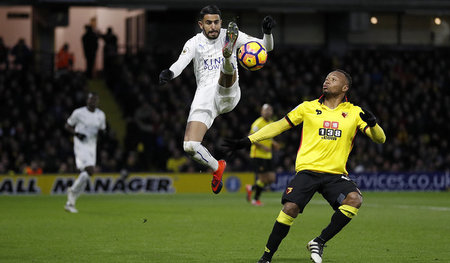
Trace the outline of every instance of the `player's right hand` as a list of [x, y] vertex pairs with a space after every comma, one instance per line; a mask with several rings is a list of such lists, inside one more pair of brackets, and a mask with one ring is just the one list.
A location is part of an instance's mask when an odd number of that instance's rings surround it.
[[159, 86], [164, 85], [173, 78], [174, 74], [171, 70], [167, 69], [165, 69], [160, 73], [159, 78]]
[[80, 140], [83, 141], [86, 137], [86, 135], [85, 134], [76, 132], [74, 135]]
[[244, 137], [246, 138], [238, 139], [225, 138], [223, 143], [222, 146], [227, 154], [230, 156], [236, 151], [240, 149], [245, 148], [251, 146], [251, 142], [249, 138], [248, 137]]

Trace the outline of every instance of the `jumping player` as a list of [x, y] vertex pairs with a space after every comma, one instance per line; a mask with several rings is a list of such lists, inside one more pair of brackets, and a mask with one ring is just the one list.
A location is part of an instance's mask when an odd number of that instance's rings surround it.
[[213, 193], [218, 194], [222, 188], [222, 176], [227, 163], [223, 160], [217, 161], [202, 144], [204, 136], [213, 123], [214, 119], [219, 115], [233, 110], [240, 100], [241, 93], [238, 81], [239, 77], [237, 71], [236, 48], [250, 41], [256, 41], [264, 45], [269, 52], [273, 49], [273, 38], [271, 31], [275, 24], [272, 17], [266, 16], [261, 24], [264, 34], [263, 39], [255, 38], [239, 31], [235, 22], [230, 22], [227, 29], [222, 29], [221, 11], [214, 5], [208, 5], [200, 11], [198, 24], [202, 32], [197, 34], [186, 42], [178, 59], [170, 68], [162, 71], [159, 77], [159, 84], [163, 85], [180, 74], [192, 60], [197, 84], [196, 92], [191, 106], [184, 137], [184, 151], [190, 155], [197, 162], [213, 170], [213, 178], [211, 184]]

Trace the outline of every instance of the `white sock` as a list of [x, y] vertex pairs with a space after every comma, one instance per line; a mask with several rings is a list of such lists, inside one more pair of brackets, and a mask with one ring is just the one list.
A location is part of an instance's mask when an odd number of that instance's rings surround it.
[[78, 197], [85, 189], [87, 182], [89, 179], [89, 175], [86, 171], [82, 171], [72, 186], [73, 193]]
[[227, 75], [234, 75], [235, 69], [232, 63], [231, 62], [230, 58], [224, 58], [224, 61], [221, 68], [222, 73], [223, 73]]
[[219, 168], [218, 162], [200, 142], [192, 141], [185, 141], [184, 144], [184, 151], [190, 155], [193, 159], [199, 163], [204, 165], [210, 168], [214, 171], [215, 171]]

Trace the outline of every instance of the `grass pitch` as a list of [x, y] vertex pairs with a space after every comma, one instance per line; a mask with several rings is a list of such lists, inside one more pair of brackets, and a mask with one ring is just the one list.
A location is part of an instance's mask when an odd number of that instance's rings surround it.
[[[261, 207], [253, 207], [246, 202], [242, 194], [185, 194], [161, 195], [82, 195], [78, 201], [79, 214], [70, 214], [64, 211], [65, 196], [0, 196], [0, 262], [256, 262], [261, 255], [275, 219], [280, 210], [280, 193], [264, 193], [262, 199], [265, 205]], [[364, 203], [357, 217], [340, 233], [328, 243], [324, 251], [324, 262], [387, 262], [450, 262], [450, 193], [383, 193], [364, 193]], [[317, 235], [329, 222], [333, 211], [320, 195], [316, 194], [311, 202], [297, 219], [273, 259], [273, 263], [290, 262], [310, 262], [308, 253], [305, 247], [306, 243]]]

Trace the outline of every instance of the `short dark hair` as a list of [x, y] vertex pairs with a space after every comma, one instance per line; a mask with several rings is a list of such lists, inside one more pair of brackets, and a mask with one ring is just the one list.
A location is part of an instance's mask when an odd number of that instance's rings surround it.
[[334, 71], [342, 73], [345, 77], [347, 80], [348, 88], [350, 89], [352, 85], [352, 78], [350, 74], [345, 71], [340, 69], [337, 69]]
[[204, 16], [207, 14], [218, 14], [221, 18], [221, 12], [219, 8], [215, 5], [209, 5], [202, 8], [199, 14], [199, 19], [200, 21], [203, 20]]
[[92, 96], [94, 96], [99, 97], [98, 93], [94, 91], [89, 91], [87, 95], [88, 98]]

